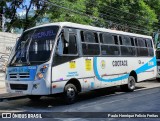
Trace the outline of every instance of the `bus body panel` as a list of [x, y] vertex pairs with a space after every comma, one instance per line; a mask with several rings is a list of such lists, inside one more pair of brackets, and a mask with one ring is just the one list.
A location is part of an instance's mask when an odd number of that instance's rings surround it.
[[87, 57], [83, 57], [76, 59], [57, 66], [52, 68], [52, 85], [56, 85], [56, 86], [52, 91], [53, 94], [63, 92], [66, 84], [70, 79], [78, 79], [82, 87], [82, 91], [86, 91], [101, 88], [119, 85], [127, 84], [128, 82], [128, 78], [131, 72], [131, 71], [135, 71], [137, 74], [137, 78], [138, 82], [148, 79], [153, 79], [156, 75], [156, 61], [155, 57], [143, 57], [139, 58], [127, 57]]

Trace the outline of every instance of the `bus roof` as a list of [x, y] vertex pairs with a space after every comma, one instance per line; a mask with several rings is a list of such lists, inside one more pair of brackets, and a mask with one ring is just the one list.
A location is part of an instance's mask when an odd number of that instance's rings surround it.
[[29, 29], [27, 30], [26, 31], [37, 28], [41, 27], [50, 26], [51, 26], [55, 25], [63, 27], [63, 26], [67, 27], [71, 27], [75, 28], [84, 29], [98, 31], [105, 32], [109, 32], [118, 34], [127, 35], [139, 37], [148, 38], [152, 39], [152, 37], [150, 36], [138, 34], [126, 32], [122, 31], [109, 29], [97, 27], [92, 26], [88, 25], [84, 25], [70, 22], [55, 22], [57, 23], [52, 23], [40, 25]]

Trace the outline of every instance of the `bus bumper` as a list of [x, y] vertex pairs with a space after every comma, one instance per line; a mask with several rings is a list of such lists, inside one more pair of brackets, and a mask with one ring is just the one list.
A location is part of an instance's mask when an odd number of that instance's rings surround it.
[[7, 92], [11, 93], [15, 93], [29, 95], [49, 95], [50, 93], [50, 87], [46, 85], [50, 85], [46, 83], [45, 80], [41, 79], [43, 80], [31, 81], [6, 81], [6, 88]]

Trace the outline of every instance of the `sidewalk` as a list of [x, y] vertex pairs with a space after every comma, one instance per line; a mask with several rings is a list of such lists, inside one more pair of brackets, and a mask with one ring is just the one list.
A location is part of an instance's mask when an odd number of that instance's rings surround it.
[[6, 91], [4, 78], [2, 77], [0, 77], [0, 94], [8, 93]]

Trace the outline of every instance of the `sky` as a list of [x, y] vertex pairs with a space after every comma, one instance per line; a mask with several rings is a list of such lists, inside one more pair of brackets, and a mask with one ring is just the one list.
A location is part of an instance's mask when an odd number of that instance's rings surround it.
[[[28, 5], [29, 5], [30, 1], [31, 0], [23, 0], [26, 2], [23, 4]], [[17, 9], [17, 11], [18, 13], [26, 11], [22, 9]]]

